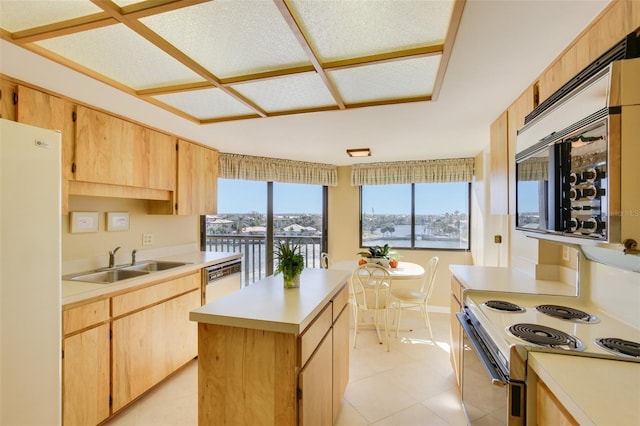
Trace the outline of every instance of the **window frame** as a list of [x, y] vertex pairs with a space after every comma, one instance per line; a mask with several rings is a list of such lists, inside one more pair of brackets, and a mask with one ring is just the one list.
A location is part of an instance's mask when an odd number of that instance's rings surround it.
[[[402, 185], [411, 185], [411, 247], [397, 247], [396, 250], [423, 251], [446, 251], [469, 252], [471, 249], [472, 237], [471, 233], [472, 225], [471, 198], [471, 191], [472, 187], [471, 182], [467, 182], [467, 198], [468, 220], [467, 248], [420, 247], [416, 247], [415, 242], [415, 187], [416, 183], [404, 184]], [[363, 244], [363, 185], [359, 185], [359, 248], [363, 249], [371, 247], [371, 246]], [[432, 182], [436, 184], [440, 182]], [[366, 185], [369, 186], [376, 186], [374, 185]]]

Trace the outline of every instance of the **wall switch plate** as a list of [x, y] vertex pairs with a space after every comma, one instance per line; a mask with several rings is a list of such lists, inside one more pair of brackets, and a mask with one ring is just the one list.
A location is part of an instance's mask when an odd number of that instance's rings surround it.
[[142, 245], [144, 246], [153, 244], [153, 234], [148, 234], [146, 233], [142, 235]]

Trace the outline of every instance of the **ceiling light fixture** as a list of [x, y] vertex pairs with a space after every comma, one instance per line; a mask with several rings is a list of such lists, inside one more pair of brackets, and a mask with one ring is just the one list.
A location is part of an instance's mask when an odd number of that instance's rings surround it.
[[369, 148], [358, 148], [356, 149], [348, 149], [346, 150], [347, 154], [351, 157], [366, 157], [371, 156], [371, 152]]

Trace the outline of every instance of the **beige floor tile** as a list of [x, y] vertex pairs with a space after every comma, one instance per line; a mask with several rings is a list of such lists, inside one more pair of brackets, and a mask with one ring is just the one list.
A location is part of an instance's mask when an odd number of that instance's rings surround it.
[[437, 425], [447, 425], [449, 424], [422, 404], [416, 404], [377, 422], [373, 423], [374, 426], [414, 426]]

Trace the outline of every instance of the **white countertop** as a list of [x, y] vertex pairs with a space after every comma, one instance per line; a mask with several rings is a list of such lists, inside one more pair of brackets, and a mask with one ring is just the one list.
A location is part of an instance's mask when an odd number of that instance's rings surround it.
[[529, 352], [529, 365], [580, 425], [640, 425], [640, 363], [576, 356], [535, 352]]
[[183, 253], [165, 257], [152, 259], [156, 260], [186, 262], [187, 264], [183, 266], [163, 271], [154, 272], [144, 276], [140, 277], [123, 280], [119, 282], [110, 284], [101, 284], [85, 282], [64, 280], [62, 282], [62, 306], [95, 298], [106, 297], [110, 294], [132, 289], [160, 279], [167, 279], [174, 275], [179, 275], [202, 269], [204, 267], [231, 260], [241, 258], [241, 253], [221, 252], [199, 251], [195, 252]]
[[341, 288], [348, 281], [350, 274], [342, 270], [333, 270], [308, 268], [303, 271], [300, 280], [300, 287], [295, 289], [284, 289], [282, 274], [268, 277], [229, 295], [190, 312], [190, 319], [196, 322], [287, 333], [298, 335], [308, 326], [310, 322]]
[[468, 290], [520, 293], [533, 294], [542, 294], [572, 296], [576, 296], [576, 288], [561, 281], [541, 280], [534, 277], [519, 270], [511, 268], [462, 265], [451, 265], [449, 268], [455, 278]]

